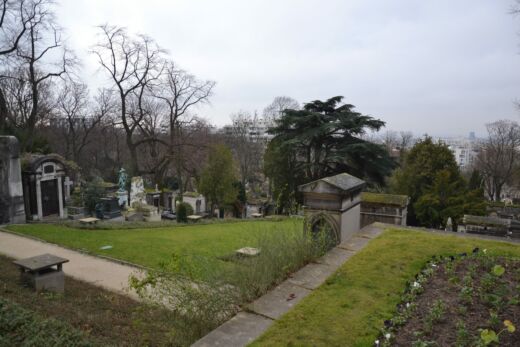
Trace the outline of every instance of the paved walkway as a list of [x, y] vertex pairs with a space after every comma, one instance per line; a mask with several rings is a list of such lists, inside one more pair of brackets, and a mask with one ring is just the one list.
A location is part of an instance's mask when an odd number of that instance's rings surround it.
[[134, 267], [107, 260], [101, 258], [70, 250], [50, 243], [43, 242], [9, 233], [0, 231], [0, 253], [15, 259], [20, 259], [48, 253], [65, 258], [70, 260], [62, 266], [66, 275], [104, 288], [137, 299], [137, 293], [128, 291], [128, 279], [131, 274], [139, 275], [140, 270]]
[[377, 226], [367, 226], [348, 241], [341, 244], [334, 248], [316, 262], [307, 265], [295, 273], [288, 279], [272, 290], [249, 305], [247, 312], [243, 311], [196, 342], [192, 347], [203, 347], [216, 346], [237, 347], [247, 345], [258, 337], [271, 326], [273, 322], [289, 310], [318, 287], [346, 261], [369, 243], [370, 239], [374, 238], [381, 234], [384, 229]]

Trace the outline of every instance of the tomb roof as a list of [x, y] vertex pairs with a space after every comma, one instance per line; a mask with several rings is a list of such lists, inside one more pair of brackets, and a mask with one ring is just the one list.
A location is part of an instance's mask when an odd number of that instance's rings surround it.
[[342, 173], [334, 176], [325, 177], [303, 185], [298, 186], [299, 190], [306, 190], [307, 187], [311, 187], [311, 191], [314, 185], [319, 182], [324, 182], [332, 186], [340, 191], [344, 193], [354, 190], [361, 189], [366, 185], [366, 182], [358, 178], [347, 173]]
[[408, 202], [408, 196], [404, 195], [386, 194], [367, 192], [363, 192], [361, 196], [361, 201], [368, 203], [380, 204], [393, 205], [403, 207], [407, 206]]

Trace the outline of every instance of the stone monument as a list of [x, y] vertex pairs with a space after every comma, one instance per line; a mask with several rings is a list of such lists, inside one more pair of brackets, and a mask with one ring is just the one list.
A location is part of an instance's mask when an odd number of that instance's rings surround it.
[[138, 176], [134, 177], [132, 177], [131, 182], [130, 201], [130, 205], [131, 207], [135, 207], [135, 205], [143, 205], [147, 204], [146, 199], [146, 194], [142, 177]]
[[126, 185], [128, 176], [124, 168], [119, 169], [118, 184], [119, 188], [116, 194], [118, 199], [118, 202], [119, 206], [123, 207], [127, 207], [129, 206], [128, 199], [128, 193], [126, 189]]
[[360, 228], [360, 214], [361, 192], [366, 184], [363, 180], [346, 173], [342, 173], [334, 176], [327, 177], [302, 185], [298, 187], [299, 191], [303, 193], [305, 213], [305, 229], [315, 234], [321, 231], [326, 232], [330, 239], [330, 246], [346, 241], [352, 237]]
[[13, 136], [0, 136], [0, 224], [13, 223], [25, 223], [25, 210], [24, 203], [20, 161], [19, 154], [19, 141]]

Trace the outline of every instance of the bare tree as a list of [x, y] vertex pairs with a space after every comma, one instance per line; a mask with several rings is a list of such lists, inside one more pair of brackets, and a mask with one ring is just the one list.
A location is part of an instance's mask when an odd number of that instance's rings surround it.
[[162, 83], [155, 93], [155, 95], [158, 99], [163, 101], [166, 106], [166, 115], [164, 118], [164, 128], [168, 130], [169, 136], [167, 140], [166, 146], [168, 150], [167, 154], [156, 168], [156, 180], [159, 181], [164, 175], [169, 165], [173, 162], [177, 168], [177, 176], [180, 182], [181, 192], [183, 187], [182, 178], [182, 170], [186, 157], [184, 154], [185, 148], [191, 144], [183, 141], [184, 137], [182, 133], [183, 129], [188, 128], [194, 123], [198, 129], [202, 123], [199, 118], [195, 117], [194, 109], [203, 104], [208, 103], [215, 86], [215, 82], [206, 80], [201, 80], [181, 69], [177, 68], [173, 62], [169, 62], [162, 77]]
[[[55, 25], [52, 2], [42, 0], [33, 2], [33, 15], [26, 23], [26, 31], [19, 41], [15, 57], [11, 57], [11, 62], [15, 67], [10, 69], [2, 78], [7, 79], [22, 79], [26, 82], [27, 90], [26, 94], [30, 96], [29, 111], [22, 128], [21, 139], [22, 150], [32, 151], [35, 138], [35, 127], [49, 114], [42, 105], [49, 102], [40, 95], [42, 89], [52, 84], [56, 78], [63, 77], [75, 63], [75, 59], [65, 46], [61, 38], [61, 30]], [[16, 75], [9, 74], [14, 71]]]
[[120, 100], [120, 110], [119, 121], [125, 132], [126, 142], [130, 155], [130, 170], [132, 174], [139, 174], [138, 147], [140, 143], [136, 143], [136, 135], [145, 116], [144, 112], [129, 112], [129, 100], [137, 95], [145, 93], [147, 87], [161, 75], [164, 67], [163, 50], [151, 39], [143, 35], [130, 36], [125, 29], [111, 26], [104, 25], [99, 27], [101, 31], [99, 42], [93, 48], [93, 52], [97, 57], [102, 68], [110, 77]]
[[262, 171], [262, 161], [265, 145], [259, 134], [256, 130], [258, 126], [259, 118], [256, 114], [252, 115], [245, 111], [240, 111], [232, 116], [232, 124], [228, 129], [226, 136], [226, 141], [233, 153], [239, 168], [241, 181], [244, 187], [249, 182], [253, 181]]
[[501, 120], [486, 125], [488, 133], [488, 139], [482, 146], [477, 156], [477, 167], [483, 176], [487, 193], [490, 199], [500, 201], [502, 190], [505, 184], [509, 183], [518, 167], [519, 160], [520, 132], [520, 127], [517, 122], [506, 120]]
[[[0, 56], [2, 65], [7, 63], [5, 58], [16, 51], [22, 38], [26, 32], [29, 21], [33, 20], [39, 6], [43, 5], [44, 1], [14, 0], [1, 0], [0, 5]], [[4, 90], [0, 86], [0, 131], [5, 129], [9, 111]]]
[[66, 158], [79, 162], [85, 149], [93, 140], [92, 134], [96, 128], [102, 124], [102, 122], [109, 113], [113, 111], [114, 106], [111, 90], [101, 89], [96, 97], [94, 102], [91, 102], [88, 89], [86, 85], [78, 82], [70, 81], [64, 84], [58, 96], [57, 106], [58, 116], [56, 124], [62, 129], [62, 133], [66, 146]]
[[300, 109], [300, 106], [298, 102], [292, 98], [285, 96], [279, 96], [274, 99], [272, 103], [265, 108], [263, 112], [263, 117], [267, 123], [271, 123], [280, 117], [285, 109]]

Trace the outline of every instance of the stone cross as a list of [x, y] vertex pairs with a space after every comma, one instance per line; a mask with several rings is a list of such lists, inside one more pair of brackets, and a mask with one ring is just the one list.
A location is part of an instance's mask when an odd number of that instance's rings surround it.
[[65, 191], [65, 198], [70, 198], [71, 192], [71, 187], [72, 187], [74, 182], [67, 176], [64, 181]]

